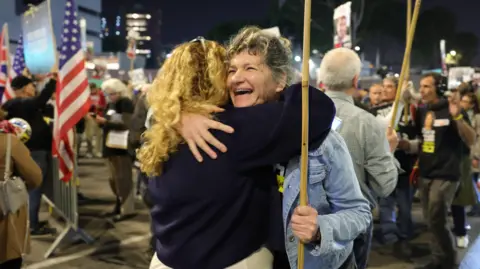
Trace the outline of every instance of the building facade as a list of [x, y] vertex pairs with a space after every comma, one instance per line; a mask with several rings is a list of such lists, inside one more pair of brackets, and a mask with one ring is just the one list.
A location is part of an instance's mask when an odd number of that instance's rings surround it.
[[[93, 49], [97, 53], [101, 52], [102, 48], [102, 40], [100, 36], [101, 32], [101, 14], [102, 0], [77, 0], [78, 11], [79, 19], [84, 18], [86, 22], [86, 36], [87, 42], [93, 45]], [[10, 52], [13, 54], [19, 37], [22, 32], [21, 23], [21, 16], [26, 9], [28, 9], [28, 4], [32, 4], [36, 5], [42, 2], [41, 0], [10, 0], [6, 1], [2, 1], [0, 12], [0, 26], [7, 22], [9, 26], [10, 48]], [[63, 25], [65, 9], [65, 4], [66, 0], [51, 0], [51, 8], [52, 22], [57, 43], [60, 47], [60, 38]]]

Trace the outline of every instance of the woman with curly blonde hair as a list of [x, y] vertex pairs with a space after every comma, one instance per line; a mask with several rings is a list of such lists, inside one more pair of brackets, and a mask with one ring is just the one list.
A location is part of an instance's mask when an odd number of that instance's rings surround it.
[[[240, 268], [272, 269], [273, 257], [268, 247], [271, 221], [281, 227], [281, 201], [278, 195], [273, 164], [284, 162], [299, 153], [301, 142], [301, 85], [295, 85], [286, 89], [282, 101], [235, 109], [228, 101], [229, 92], [226, 88], [228, 60], [225, 49], [216, 43], [199, 38], [175, 49], [160, 71], [147, 97], [153, 111], [153, 125], [145, 134], [145, 143], [138, 155], [142, 170], [154, 176], [148, 183], [153, 202], [152, 217], [154, 235], [157, 239], [156, 252], [149, 268], [201, 269]], [[221, 140], [229, 150], [223, 154], [219, 154], [214, 161], [207, 157], [199, 163], [192, 155], [189, 148], [195, 141], [186, 143], [180, 133], [190, 119], [202, 117], [199, 125], [212, 127], [212, 138]], [[266, 36], [264, 50], [252, 50], [253, 53], [272, 58], [275, 65], [285, 67], [276, 71], [274, 81], [270, 66], [265, 65], [266, 78], [272, 78], [268, 85], [282, 89], [288, 84], [289, 51], [279, 39]], [[310, 92], [311, 109], [309, 114], [314, 123], [310, 127], [310, 141], [319, 141], [329, 129], [335, 113], [332, 101], [313, 87]], [[213, 106], [223, 107], [214, 111], [218, 113], [210, 116]], [[230, 125], [235, 131], [229, 130], [221, 123]], [[236, 96], [249, 93], [249, 88], [242, 93], [238, 92]], [[214, 117], [218, 125], [211, 125]], [[278, 218], [272, 219], [278, 209]]]

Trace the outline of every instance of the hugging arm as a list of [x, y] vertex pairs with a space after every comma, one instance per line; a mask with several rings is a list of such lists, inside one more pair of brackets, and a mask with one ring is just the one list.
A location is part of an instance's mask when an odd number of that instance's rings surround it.
[[[229, 125], [235, 129], [235, 133], [231, 134], [236, 157], [243, 166], [238, 169], [250, 169], [257, 166], [268, 165], [280, 162], [286, 161], [295, 155], [300, 153], [302, 128], [302, 95], [300, 83], [284, 90], [284, 101], [275, 102], [249, 107], [232, 109], [219, 116], [227, 120]], [[309, 87], [309, 142], [313, 143], [321, 140], [328, 133], [335, 114], [334, 104], [328, 97], [317, 89]], [[202, 138], [193, 142], [203, 148], [207, 144], [203, 138], [208, 132], [207, 124], [216, 124], [223, 125], [198, 116], [197, 122], [204, 120], [202, 124], [183, 124], [181, 132], [183, 137], [186, 138], [184, 134], [188, 128], [193, 133], [202, 133], [196, 138]], [[196, 126], [202, 128], [192, 128]]]

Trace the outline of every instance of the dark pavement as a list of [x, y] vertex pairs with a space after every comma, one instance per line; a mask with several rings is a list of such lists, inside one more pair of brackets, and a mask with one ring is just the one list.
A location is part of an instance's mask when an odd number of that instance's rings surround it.
[[[101, 215], [112, 210], [114, 205], [114, 196], [110, 189], [108, 181], [108, 171], [102, 159], [80, 159], [79, 174], [81, 182], [80, 191], [90, 200], [79, 205], [79, 213], [80, 227], [96, 241], [90, 245], [77, 241], [64, 242], [53, 256], [45, 260], [43, 256], [45, 252], [55, 240], [54, 236], [37, 237], [32, 240], [32, 252], [26, 259], [27, 268], [34, 269], [46, 268], [53, 269], [77, 269], [81, 268], [90, 269], [105, 269], [116, 268], [120, 269], [135, 268], [147, 268], [151, 257], [148, 253], [149, 233], [149, 218], [148, 211], [140, 200], [136, 202], [136, 216], [114, 224], [107, 218]], [[370, 256], [369, 268], [376, 269], [390, 269], [413, 268], [413, 264], [401, 261], [393, 257], [391, 247], [374, 243], [374, 248]], [[420, 260], [428, 254], [427, 236], [424, 232], [412, 241]], [[469, 234], [472, 243], [480, 231], [480, 218], [469, 218], [472, 228]], [[417, 204], [414, 209], [414, 217], [417, 223], [422, 221], [421, 213]], [[54, 218], [49, 216], [48, 209], [46, 205], [40, 218], [52, 220]], [[459, 250], [459, 259], [463, 257], [465, 250]], [[57, 227], [60, 234], [62, 227]], [[53, 221], [49, 221], [51, 225], [55, 225]]]

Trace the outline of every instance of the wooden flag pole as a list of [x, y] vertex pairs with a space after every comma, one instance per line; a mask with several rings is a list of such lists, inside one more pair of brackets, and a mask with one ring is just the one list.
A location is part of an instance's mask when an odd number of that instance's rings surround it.
[[[412, 0], [407, 0], [407, 17], [406, 36], [406, 42], [408, 39], [408, 37], [411, 25], [412, 15]], [[409, 112], [409, 104], [405, 101], [404, 108], [404, 122], [406, 126], [408, 124]], [[406, 81], [410, 81], [410, 68], [411, 56], [406, 60], [408, 61], [406, 75]]]
[[[6, 75], [6, 79], [7, 81], [11, 78], [10, 77], [12, 70], [11, 64], [10, 49], [10, 41], [9, 34], [8, 23], [5, 23], [3, 27], [4, 33], [4, 43], [6, 46], [7, 55], [6, 56], [6, 62], [7, 66]], [[0, 44], [0, 45], [4, 45], [2, 44]]]
[[395, 101], [393, 107], [393, 112], [392, 117], [390, 123], [390, 127], [395, 130], [395, 122], [396, 116], [398, 112], [398, 105], [401, 94], [401, 91], [406, 75], [408, 60], [410, 57], [413, 41], [415, 33], [416, 26], [420, 10], [422, 0], [416, 0], [415, 6], [413, 14], [407, 39], [405, 52], [399, 81], [397, 89]]
[[[311, 0], [305, 0], [304, 17], [303, 53], [302, 72], [302, 127], [301, 162], [300, 192], [300, 206], [307, 206], [307, 187], [308, 153], [308, 133], [309, 111], [309, 68], [310, 50], [311, 16]], [[298, 249], [298, 269], [304, 269], [304, 246], [302, 242], [299, 242]]]

